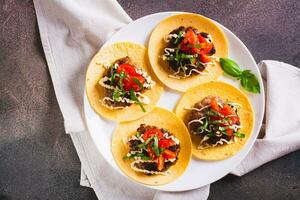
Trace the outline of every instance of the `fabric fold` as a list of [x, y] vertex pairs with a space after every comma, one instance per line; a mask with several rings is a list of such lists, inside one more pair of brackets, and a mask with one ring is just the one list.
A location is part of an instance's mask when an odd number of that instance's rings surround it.
[[65, 129], [67, 133], [74, 133], [84, 131], [85, 129], [83, 121], [83, 99], [85, 72], [87, 66], [92, 57], [110, 36], [123, 26], [132, 20], [115, 0], [79, 0], [75, 1], [54, 0], [48, 1], [38, 0], [34, 0], [34, 4], [42, 43], [55, 91], [57, 99], [65, 121]]
[[245, 159], [233, 170], [232, 174], [241, 176], [266, 163], [287, 154], [300, 149], [300, 112], [298, 104], [300, 101], [300, 88], [296, 88], [300, 85], [300, 69], [285, 63], [276, 61], [267, 60], [259, 63], [258, 65], [265, 83], [266, 89], [266, 104], [265, 127], [260, 139], [257, 139], [254, 145]]

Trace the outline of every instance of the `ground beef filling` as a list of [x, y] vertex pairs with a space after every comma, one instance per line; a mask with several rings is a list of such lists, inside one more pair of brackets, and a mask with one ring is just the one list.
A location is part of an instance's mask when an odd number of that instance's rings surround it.
[[[206, 67], [206, 62], [210, 62], [209, 56], [211, 56], [216, 53], [215, 47], [210, 40], [209, 34], [204, 32], [200, 32], [196, 29], [192, 27], [186, 27], [181, 26], [169, 33], [169, 39], [167, 43], [167, 47], [165, 50], [165, 56], [164, 56], [167, 61], [171, 71], [180, 77], [185, 77], [198, 74], [204, 71]], [[187, 36], [192, 34], [187, 34], [188, 31], [192, 31], [195, 37], [201, 38], [201, 44], [199, 40], [195, 41], [191, 41], [190, 39], [185, 39]], [[209, 43], [211, 45], [205, 45]]]
[[[162, 150], [161, 154], [160, 155], [156, 155], [153, 150], [154, 149], [148, 150], [150, 149], [148, 148], [152, 146], [153, 141], [152, 141], [144, 148], [140, 148], [140, 147], [143, 143], [140, 139], [136, 137], [133, 137], [129, 139], [127, 143], [129, 147], [129, 153], [131, 152], [135, 152], [135, 153], [140, 156], [135, 157], [136, 160], [141, 160], [143, 161], [134, 163], [134, 167], [144, 171], [145, 174], [151, 175], [154, 174], [149, 172], [165, 172], [173, 165], [175, 165], [178, 159], [178, 155], [180, 150], [180, 146], [179, 142], [178, 144], [174, 142], [169, 146], [165, 146], [165, 148], [161, 148]], [[154, 126], [144, 125], [146, 124], [141, 124], [137, 131], [140, 135], [137, 137], [144, 138], [145, 138], [145, 134], [150, 134], [148, 133], [155, 129], [160, 131], [163, 135], [168, 137], [161, 138], [161, 140], [168, 138], [175, 137], [167, 130], [162, 128], [160, 129]], [[166, 151], [170, 151], [176, 155], [176, 156], [171, 159], [169, 159], [166, 157], [163, 158], [163, 168], [159, 168], [159, 157], [164, 156]], [[147, 159], [143, 160], [145, 156]], [[160, 142], [157, 144], [161, 144]]]
[[[212, 96], [208, 96], [201, 101], [196, 103], [192, 109], [189, 116], [188, 122], [189, 122], [188, 126], [191, 133], [196, 135], [200, 137], [201, 141], [198, 147], [210, 147], [215, 146], [219, 144], [227, 144], [233, 142], [235, 135], [238, 131], [240, 124], [239, 118], [237, 113], [237, 109], [232, 106], [229, 107], [233, 108], [227, 116], [223, 114], [219, 113], [211, 108], [212, 101], [216, 102], [218, 107], [220, 107], [220, 113], [223, 105], [229, 106], [220, 97]], [[201, 123], [198, 121], [201, 120]], [[228, 127], [233, 129], [226, 128]], [[222, 116], [218, 115], [221, 114]]]

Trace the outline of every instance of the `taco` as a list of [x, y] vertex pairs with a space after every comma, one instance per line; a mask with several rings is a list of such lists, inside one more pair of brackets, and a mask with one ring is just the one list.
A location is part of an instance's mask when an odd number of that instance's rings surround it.
[[152, 33], [149, 42], [149, 49], [148, 54], [152, 68], [160, 81], [168, 87], [175, 90], [184, 92], [189, 88], [197, 85], [201, 83], [217, 79], [223, 72], [219, 64], [218, 57], [227, 57], [228, 51], [228, 47], [227, 40], [224, 34], [213, 21], [203, 16], [195, 14], [178, 14], [170, 17], [160, 22]]
[[135, 121], [120, 123], [113, 134], [111, 150], [117, 164], [120, 168], [127, 176], [136, 181], [148, 185], [163, 185], [171, 182], [183, 174], [190, 160], [192, 151], [191, 148], [191, 142], [188, 131], [183, 122], [173, 113], [161, 108], [155, 108], [151, 113]]
[[89, 101], [92, 107], [97, 113], [106, 118], [118, 121], [128, 121], [137, 119], [150, 112], [158, 101], [163, 89], [160, 85], [153, 80], [150, 71], [146, 48], [141, 45], [127, 42], [121, 42], [102, 48], [95, 56], [92, 60], [88, 68], [86, 76], [86, 90]]
[[243, 147], [251, 136], [254, 122], [254, 113], [248, 97], [238, 89], [231, 85], [223, 82], [216, 81], [212, 81], [192, 88], [187, 91], [178, 102], [175, 112], [185, 123], [189, 130], [193, 145], [193, 155], [199, 159], [208, 160], [218, 160], [225, 159], [238, 153]]

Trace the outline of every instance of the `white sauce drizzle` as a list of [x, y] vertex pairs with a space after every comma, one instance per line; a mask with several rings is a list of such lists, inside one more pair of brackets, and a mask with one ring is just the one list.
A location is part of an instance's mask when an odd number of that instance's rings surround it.
[[206, 117], [202, 117], [199, 119], [195, 119], [188, 122], [188, 128], [190, 128], [190, 125], [193, 123], [198, 123], [203, 124], [202, 120]]
[[[143, 85], [144, 88], [148, 89], [152, 87], [156, 84], [147, 73], [143, 70], [139, 68], [135, 68], [136, 72], [141, 75], [145, 78], [145, 81]], [[111, 106], [106, 104], [105, 101], [109, 101], [113, 102], [115, 101], [111, 98], [109, 97], [105, 97], [101, 100], [102, 105], [110, 109], [121, 109], [129, 107], [130, 106], [116, 106], [118, 107]], [[109, 89], [114, 90], [116, 87], [103, 83], [111, 79], [108, 78], [110, 77], [104, 76], [98, 83], [103, 87]], [[150, 99], [146, 96], [144, 95], [140, 92], [136, 92], [136, 96], [137, 95], [140, 102], [147, 105], [148, 104], [150, 103]], [[132, 104], [136, 102], [130, 99], [123, 97], [124, 98], [119, 97], [118, 102], [127, 103]], [[106, 65], [102, 63], [101, 63], [103, 67], [108, 68], [110, 67], [110, 65]], [[113, 65], [113, 68], [117, 68], [119, 66], [117, 63]]]
[[169, 135], [166, 131], [166, 134], [165, 132], [163, 136], [167, 139], [171, 139], [177, 144], [181, 143], [180, 142], [176, 137], [173, 136], [175, 135]]
[[184, 107], [184, 109], [189, 110], [195, 110], [200, 112], [205, 109], [209, 107], [210, 107], [210, 105], [206, 105], [208, 106], [205, 106], [200, 109], [194, 107], [188, 108], [190, 107]]

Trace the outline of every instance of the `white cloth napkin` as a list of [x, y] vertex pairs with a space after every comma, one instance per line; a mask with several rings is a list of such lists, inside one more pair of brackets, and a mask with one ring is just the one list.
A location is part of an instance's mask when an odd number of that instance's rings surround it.
[[[207, 199], [209, 192], [209, 185], [192, 191], [176, 193], [164, 192], [157, 192], [130, 181], [113, 170], [98, 152], [86, 129], [83, 111], [83, 96], [85, 72], [88, 62], [106, 40], [118, 29], [131, 21], [129, 17], [115, 0], [53, 0], [49, 1], [34, 0], [37, 18], [43, 47], [51, 76], [58, 102], [64, 118], [66, 131], [71, 137], [82, 164], [81, 185], [92, 187], [99, 199], [154, 199], [158, 200], [167, 199]], [[300, 100], [300, 90], [295, 86], [300, 85], [300, 70], [286, 64], [274, 61], [262, 61], [259, 66], [266, 83], [266, 126], [263, 139], [258, 139], [248, 156], [232, 173], [242, 175], [267, 162], [300, 148], [300, 113], [297, 105]]]

